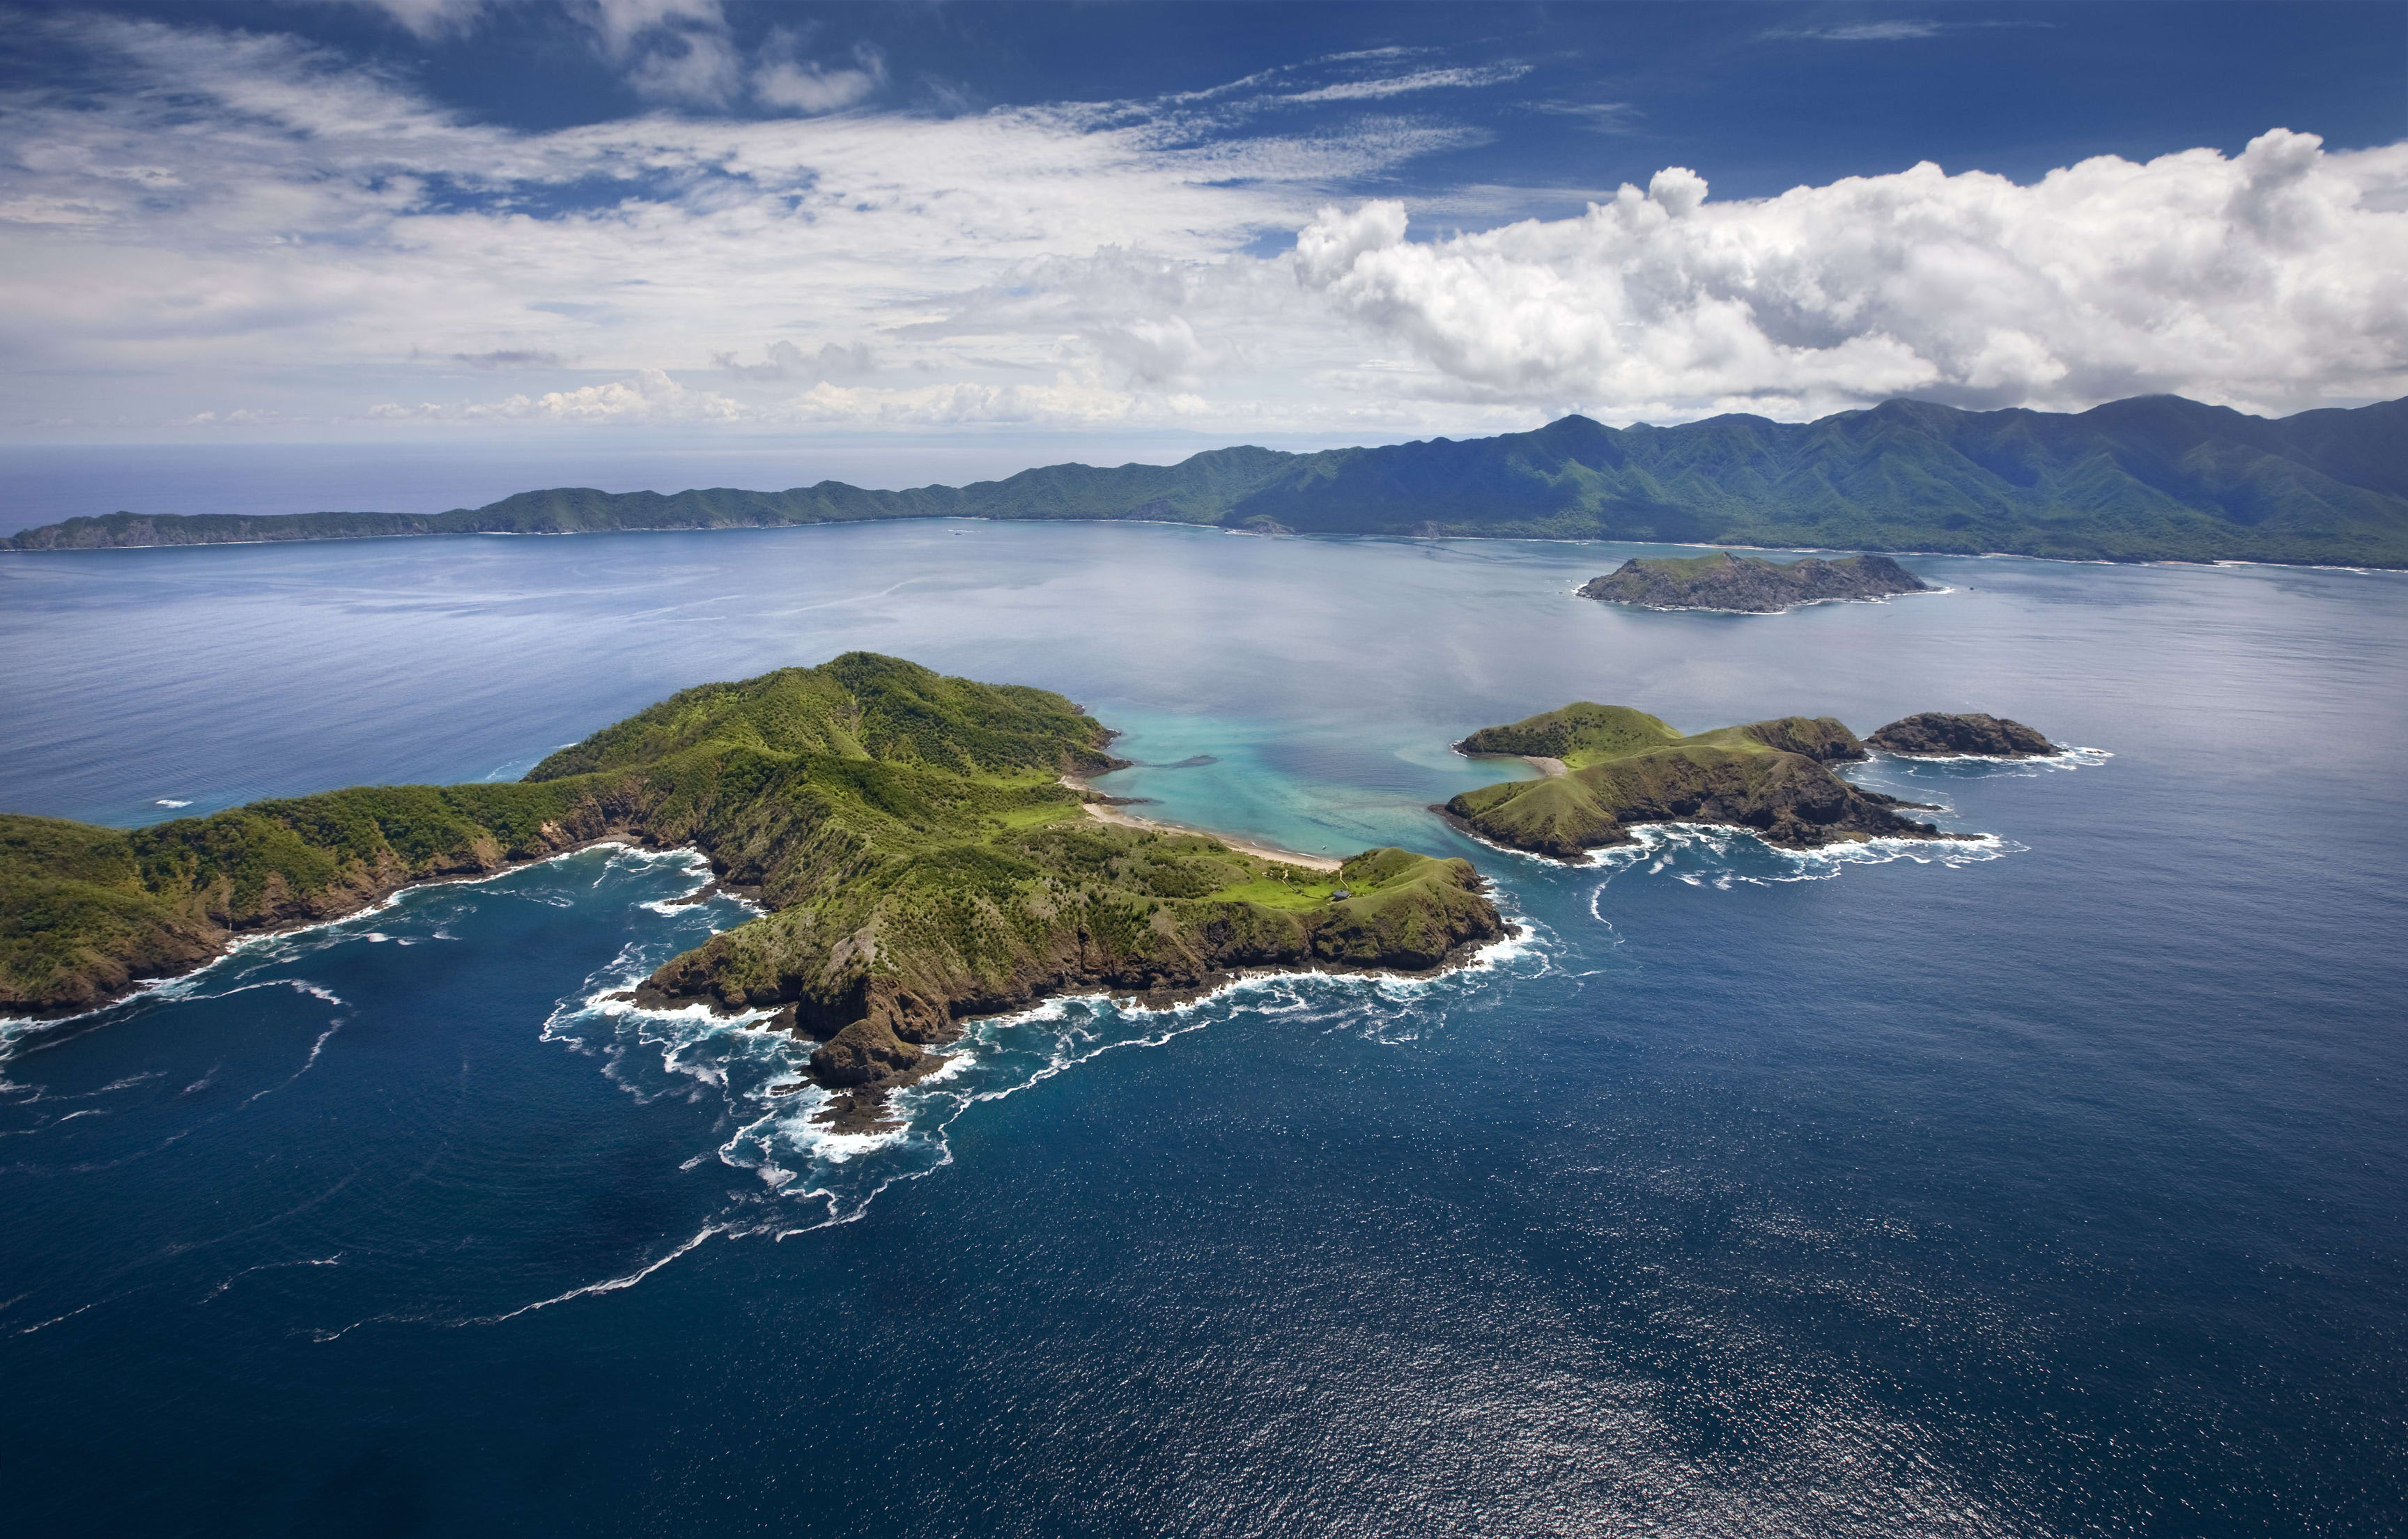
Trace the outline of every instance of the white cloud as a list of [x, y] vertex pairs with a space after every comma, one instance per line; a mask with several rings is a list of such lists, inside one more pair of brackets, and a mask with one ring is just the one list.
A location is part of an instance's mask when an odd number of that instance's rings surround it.
[[955, 383], [900, 389], [843, 387], [823, 382], [805, 393], [764, 413], [767, 418], [847, 425], [936, 427], [1000, 424], [1092, 427], [1110, 424], [1154, 423], [1204, 408], [1200, 399], [1174, 396], [1149, 403], [1136, 396], [1064, 380], [1052, 385]]
[[1440, 88], [1474, 88], [1508, 82], [1529, 73], [1529, 65], [1514, 64], [1496, 66], [1433, 68], [1398, 76], [1338, 82], [1308, 90], [1282, 94], [1278, 99], [1285, 103], [1303, 104], [1380, 98]]
[[603, 56], [624, 71], [630, 86], [648, 99], [707, 106], [724, 106], [741, 92], [744, 68], [719, 0], [566, 0], [569, 13], [589, 27]]
[[490, 0], [318, 0], [322, 3], [344, 4], [380, 12], [394, 22], [423, 39], [435, 39], [464, 33], [472, 29], [490, 8]]
[[2141, 164], [2105, 156], [2053, 172], [2028, 188], [1984, 172], [1949, 176], [1933, 164], [1743, 202], [1708, 203], [1703, 178], [1676, 166], [1572, 220], [1526, 222], [1440, 241], [1409, 242], [1399, 204], [1326, 209], [1298, 236], [1298, 278], [1373, 331], [1398, 339], [1471, 398], [1677, 413], [1749, 404], [1787, 416], [1907, 392], [1972, 404], [2082, 407], [2115, 396], [2164, 390], [2251, 404], [2310, 403], [2321, 393], [2401, 393], [2408, 378], [2408, 217], [2382, 206], [2382, 192], [2408, 178], [2408, 148], [2329, 154], [2313, 135], [2273, 130], [2232, 159], [2200, 149]]
[[[121, 84], [99, 100], [31, 87], [0, 97], [0, 357], [80, 376], [122, 417], [130, 376], [168, 420], [218, 402], [235, 379], [288, 411], [361, 418], [378, 402], [422, 401], [466, 359], [578, 359], [595, 395], [437, 402], [407, 414], [424, 420], [666, 420], [712, 409], [610, 392], [639, 371], [719, 370], [718, 386], [752, 411], [779, 380], [859, 385], [866, 371], [837, 355], [871, 347], [881, 367], [977, 386], [978, 412], [1096, 415], [1105, 395], [1174, 416], [1171, 398], [1208, 386], [1236, 421], [1260, 398], [1295, 396], [1332, 323], [1280, 266], [1230, 255], [1263, 234], [1297, 227], [1335, 188], [1468, 139], [1462, 130], [1396, 117], [1359, 119], [1310, 135], [1230, 135], [1175, 102], [1060, 104], [939, 119], [858, 112], [766, 122], [659, 115], [532, 135], [470, 122], [427, 104], [396, 79], [287, 38], [83, 17], [44, 23], [108, 65]], [[655, 21], [689, 22], [706, 11], [595, 11], [603, 44], [639, 50]], [[891, 395], [852, 395], [868, 421], [943, 415]], [[1018, 390], [1031, 374], [1098, 394], [1072, 407]], [[28, 374], [0, 387], [35, 406]], [[767, 336], [794, 349], [753, 363]]]
[[1882, 21], [1840, 24], [1795, 29], [1777, 29], [1762, 35], [1769, 38], [1791, 38], [1842, 42], [1914, 40], [1938, 36], [1943, 29], [1942, 23], [1926, 20], [1900, 19]]
[[1942, 21], [1924, 19], [1899, 19], [1770, 30], [1758, 35], [1760, 40], [1804, 40], [1846, 43], [1921, 40], [1954, 32], [2054, 27], [2054, 22], [2028, 18], [2008, 20]]
[[777, 339], [767, 346], [764, 363], [745, 364], [731, 351], [713, 355], [713, 366], [742, 378], [755, 380], [800, 379], [809, 382], [856, 378], [875, 373], [878, 367], [877, 355], [867, 343], [856, 342], [852, 344], [825, 343], [814, 353], [807, 353], [790, 339]]
[[[1382, 107], [1312, 132], [1247, 132], [1315, 80], [1384, 67], [1395, 81], [1442, 74], [1378, 59], [1282, 68], [1220, 92], [921, 118], [831, 95], [786, 104], [814, 115], [746, 121], [664, 112], [552, 132], [514, 132], [444, 111], [405, 80], [286, 37], [45, 12], [46, 44], [83, 50], [117, 84], [101, 95], [29, 83], [0, 97], [0, 420], [229, 421], [481, 423], [935, 431], [972, 423], [1197, 428], [1218, 434], [1474, 432], [1532, 425], [1562, 408], [1661, 421], [1734, 406], [1792, 417], [1902, 391], [1963, 401], [2071, 406], [2164, 388], [2266, 410], [2408, 391], [2402, 319], [2408, 148], [2328, 154], [2308, 135], [2272, 134], [2234, 159], [2200, 150], [2142, 164], [2104, 157], [2025, 185], [1926, 166], [1741, 203], [1710, 200], [1703, 177], [1669, 167], [1641, 191], [1547, 190], [1587, 215], [1415, 240], [1409, 226], [1448, 219], [1473, 230], [1530, 204], [1533, 189], [1457, 186], [1415, 206], [1336, 200], [1426, 154], [1477, 142], [1472, 130]], [[638, 67], [662, 41], [715, 36], [717, 7], [691, 0], [590, 7], [595, 42]], [[501, 393], [501, 369], [541, 371], [552, 391]], [[1294, 253], [1245, 255], [1291, 230]], [[854, 54], [842, 69], [879, 76], [884, 61]], [[772, 50], [799, 71], [803, 38]]]
[[832, 67], [806, 60], [781, 57], [760, 64], [752, 73], [751, 86], [753, 98], [764, 105], [810, 114], [840, 110], [859, 104], [886, 83], [886, 64], [882, 52], [866, 43], [855, 47], [851, 67]]
[[739, 403], [718, 393], [689, 389], [657, 369], [643, 369], [624, 379], [536, 396], [522, 393], [491, 403], [426, 403], [413, 408], [394, 402], [376, 406], [366, 414], [372, 420], [389, 421], [547, 421], [567, 423], [724, 423], [745, 420], [749, 414]]

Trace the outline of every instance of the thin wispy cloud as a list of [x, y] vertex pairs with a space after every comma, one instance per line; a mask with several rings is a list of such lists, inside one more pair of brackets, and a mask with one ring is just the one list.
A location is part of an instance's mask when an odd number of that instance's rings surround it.
[[1928, 38], [1954, 32], [2001, 29], [2046, 28], [2054, 23], [2033, 20], [1985, 20], [1967, 21], [1947, 21], [1927, 19], [1893, 19], [1877, 21], [1769, 30], [1758, 35], [1760, 40], [1804, 40], [1842, 43], [1909, 41]]
[[[1482, 144], [1508, 107], [1588, 129], [1636, 123], [1629, 103], [1518, 98], [1525, 64], [1449, 64], [1391, 50], [1254, 71], [1214, 89], [929, 116], [891, 104], [886, 56], [798, 34], [750, 43], [738, 111], [672, 100], [631, 116], [555, 129], [510, 128], [437, 104], [408, 77], [287, 36], [47, 11], [17, 20], [62, 65], [0, 93], [0, 357], [42, 387], [39, 414], [211, 424], [390, 422], [437, 430], [610, 423], [680, 428], [935, 430], [962, 424], [1472, 432], [1570, 410], [1664, 420], [1730, 407], [1801, 416], [1905, 391], [1975, 404], [2065, 406], [2156, 389], [2256, 406], [2408, 392], [2408, 149], [2329, 151], [2312, 134], [2269, 133], [2239, 155], [2200, 149], [2140, 163], [2098, 156], [2026, 183], [1928, 165], [1809, 183], [1775, 198], [1709, 198], [1706, 178], [1670, 166], [1641, 187], [1582, 183], [1627, 146], [1558, 133], [1542, 178], [1452, 182], [1411, 200], [1362, 197], [1432, 156]], [[699, 36], [716, 7], [665, 3], [595, 17], [586, 34], [638, 64], [659, 28]], [[791, 117], [759, 116], [763, 61], [787, 64]]]
[[1526, 110], [1545, 115], [1572, 119], [1589, 130], [1601, 133], [1623, 133], [1634, 130], [1645, 115], [1635, 104], [1625, 102], [1583, 103], [1561, 101], [1539, 101], [1523, 104]]
[[1285, 93], [1278, 100], [1293, 104], [1319, 103], [1371, 99], [1440, 89], [1470, 89], [1506, 83], [1528, 74], [1530, 66], [1519, 63], [1478, 67], [1426, 69], [1400, 76], [1338, 82], [1301, 92]]
[[485, 371], [559, 370], [568, 366], [567, 360], [558, 353], [544, 350], [517, 349], [490, 350], [479, 353], [456, 352], [451, 355], [452, 363]]

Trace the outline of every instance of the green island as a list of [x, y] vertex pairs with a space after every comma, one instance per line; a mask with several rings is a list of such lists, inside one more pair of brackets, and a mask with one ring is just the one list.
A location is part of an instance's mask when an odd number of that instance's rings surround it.
[[[1804, 849], [1874, 838], [1939, 839], [1951, 836], [1901, 812], [1931, 809], [1857, 787], [1832, 772], [1830, 764], [1870, 759], [1867, 744], [1834, 718], [1786, 717], [1684, 735], [1656, 717], [1628, 707], [1581, 702], [1503, 726], [1482, 728], [1455, 746], [1468, 756], [1513, 756], [1533, 762], [1542, 777], [1500, 783], [1458, 794], [1438, 810], [1482, 839], [1508, 848], [1569, 862], [1594, 848], [1634, 842], [1631, 827], [1652, 823], [1694, 822], [1736, 826], [1778, 848]], [[1877, 747], [1910, 757], [1949, 757], [1968, 751], [1956, 743], [1993, 741], [1998, 728], [2011, 728], [2046, 745], [2031, 729], [1993, 718], [1927, 713], [1884, 728], [1871, 741]]]
[[1933, 588], [1885, 556], [1861, 555], [1837, 560], [1811, 557], [1784, 563], [1723, 551], [1692, 558], [1632, 558], [1613, 572], [1593, 579], [1577, 591], [1582, 597], [1647, 608], [1770, 613], [1805, 604], [1870, 600], [1899, 594], [1933, 591]]
[[757, 1013], [818, 1041], [810, 1074], [840, 1094], [828, 1112], [838, 1126], [875, 1125], [885, 1091], [938, 1066], [926, 1048], [959, 1036], [965, 1020], [1067, 990], [1109, 990], [1171, 999], [1253, 969], [1432, 971], [1508, 933], [1469, 862], [1383, 848], [1355, 856], [1332, 873], [1242, 852], [1205, 834], [1098, 821], [1073, 777], [1111, 768], [1111, 732], [1057, 693], [949, 677], [896, 658], [853, 651], [825, 664], [687, 690], [548, 758], [519, 783], [358, 788], [252, 805], [133, 830], [0, 814], [0, 1014], [58, 1016], [88, 1010], [213, 959], [240, 935], [344, 917], [413, 883], [484, 875], [604, 840], [699, 849], [721, 884], [768, 910], [658, 968], [635, 992], [644, 1005]]
[[1544, 537], [1790, 549], [2014, 554], [2078, 560], [2274, 563], [2408, 568], [2408, 399], [2269, 420], [2168, 394], [2114, 401], [2080, 413], [1964, 409], [1902, 399], [1799, 423], [1735, 413], [1677, 425], [1615, 428], [1575, 415], [1524, 434], [1291, 453], [1249, 445], [1209, 449], [1174, 465], [1051, 465], [969, 486], [869, 490], [833, 481], [773, 492], [716, 488], [663, 493], [562, 488], [520, 492], [485, 506], [440, 513], [328, 512], [268, 516], [125, 512], [75, 518], [0, 538], [0, 549], [40, 550], [310, 539], [787, 526], [890, 519], [1143, 520], [1273, 534]]

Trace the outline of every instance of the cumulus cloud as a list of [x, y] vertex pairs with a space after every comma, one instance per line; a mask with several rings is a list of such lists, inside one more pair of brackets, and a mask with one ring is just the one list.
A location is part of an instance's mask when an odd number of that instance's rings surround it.
[[[2064, 407], [2162, 388], [2263, 410], [2408, 392], [2401, 252], [2408, 249], [2408, 147], [2329, 153], [2311, 135], [2272, 132], [2235, 157], [2202, 149], [2139, 164], [2107, 156], [2026, 184], [1925, 165], [1749, 201], [1714, 200], [1698, 172], [1670, 166], [1640, 188], [1549, 190], [1584, 217], [1488, 226], [1530, 205], [1530, 188], [1453, 186], [1415, 205], [1337, 200], [1477, 133], [1405, 108], [1448, 89], [1430, 62], [1391, 52], [1276, 69], [1212, 92], [922, 117], [880, 107], [834, 75], [883, 76], [875, 55], [848, 54], [771, 120], [698, 116], [683, 107], [547, 132], [504, 129], [432, 105], [404, 78], [289, 38], [68, 11], [25, 21], [106, 81], [24, 78], [0, 93], [0, 401], [7, 419], [236, 422], [378, 419], [428, 424], [942, 428], [972, 423], [1182, 425], [1222, 433], [1457, 434], [1528, 426], [1567, 408], [1622, 421], [1742, 408], [1796, 417], [1894, 393]], [[582, 0], [595, 44], [633, 67], [724, 26], [705, 0]], [[1308, 132], [1279, 103], [1328, 83], [1384, 82], [1361, 111], [1317, 103]], [[505, 393], [502, 370], [551, 371], [568, 389]], [[728, 91], [758, 92], [755, 58]], [[806, 36], [775, 54], [800, 71]], [[1417, 235], [1440, 220], [1476, 234]]]
[[791, 56], [796, 46], [790, 34], [771, 43], [771, 52], [789, 55], [771, 58], [754, 69], [751, 83], [752, 96], [763, 105], [810, 114], [836, 111], [862, 103], [886, 82], [886, 64], [882, 52], [867, 43], [857, 45], [852, 54], [853, 64], [848, 67], [835, 67]]
[[1935, 165], [1794, 190], [1775, 198], [1713, 204], [1696, 172], [1674, 166], [1574, 218], [1419, 243], [1408, 240], [1403, 206], [1386, 201], [1325, 210], [1298, 235], [1298, 280], [1375, 332], [1398, 339], [1469, 397], [1682, 412], [1752, 403], [1787, 415], [1906, 393], [1977, 406], [2084, 406], [2116, 396], [2163, 390], [2252, 403], [2314, 400], [2320, 392], [2398, 392], [2408, 378], [2408, 221], [2384, 196], [2408, 177], [2408, 149], [2328, 154], [2315, 135], [2273, 130], [2232, 158], [2200, 149], [2138, 164], [2111, 155], [2052, 172], [2029, 187], [1978, 171], [1950, 177]]

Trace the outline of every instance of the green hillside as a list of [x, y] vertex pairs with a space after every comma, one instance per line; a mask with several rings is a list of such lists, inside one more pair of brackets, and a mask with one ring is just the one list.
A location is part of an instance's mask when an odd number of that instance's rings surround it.
[[1172, 466], [1054, 465], [965, 487], [872, 492], [834, 482], [774, 492], [714, 489], [662, 494], [555, 488], [438, 515], [331, 513], [274, 517], [116, 513], [31, 529], [4, 543], [19, 550], [474, 533], [556, 533], [781, 525], [924, 517], [1138, 519], [1320, 534], [1534, 536], [2123, 560], [2226, 560], [2408, 567], [2408, 400], [2267, 420], [2169, 395], [2119, 401], [2074, 415], [2014, 409], [1979, 413], [1901, 400], [1800, 424], [1735, 414], [1676, 426], [1615, 429], [1575, 416], [1526, 434], [1294, 455], [1248, 446], [1211, 450]]
[[1581, 702], [1512, 724], [1482, 729], [1456, 745], [1463, 752], [1530, 755], [1563, 762], [1568, 773], [1495, 785], [1458, 794], [1443, 809], [1477, 834], [1499, 845], [1566, 861], [1600, 847], [1632, 842], [1631, 827], [1647, 823], [1702, 822], [1746, 828], [1772, 845], [1802, 849], [1875, 837], [1937, 837], [1934, 827], [1899, 815], [1913, 805], [1856, 787], [1829, 771], [1828, 763], [1870, 757], [1855, 734], [1832, 718], [1789, 717], [1683, 735], [1658, 719], [1633, 709]]
[[961, 1016], [1006, 1008], [1068, 987], [1182, 990], [1246, 967], [1428, 968], [1503, 930], [1469, 864], [1390, 849], [1358, 855], [1335, 876], [1233, 851], [1211, 837], [1109, 826], [1089, 818], [1063, 774], [1109, 768], [1108, 731], [1055, 693], [947, 677], [900, 660], [855, 651], [821, 665], [690, 690], [555, 754], [520, 783], [363, 788], [273, 801], [132, 831], [0, 814], [0, 1013], [76, 1011], [208, 960], [238, 933], [348, 915], [414, 881], [494, 871], [608, 836], [702, 849], [724, 881], [757, 892], [769, 912], [667, 963], [644, 988], [649, 999], [779, 1012], [781, 1021], [824, 1040], [811, 1061], [824, 1083], [873, 1090], [920, 1072], [924, 1046], [952, 1038]]

